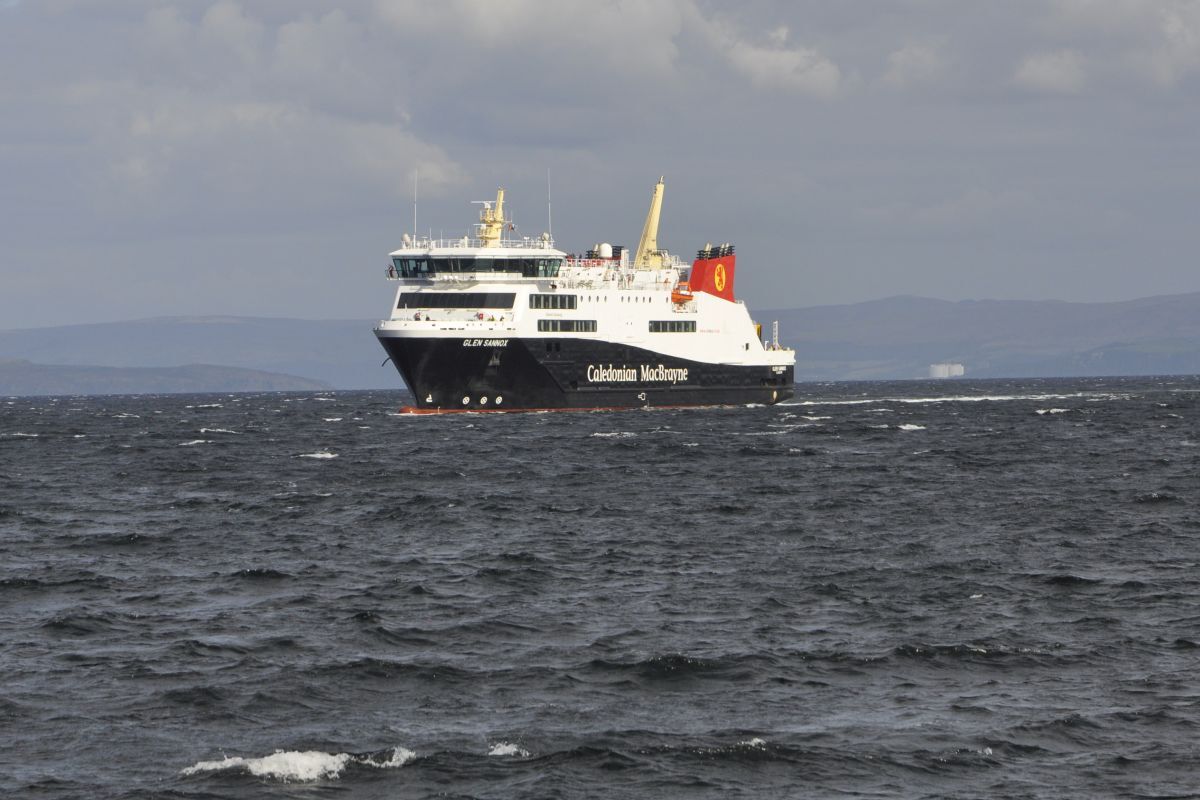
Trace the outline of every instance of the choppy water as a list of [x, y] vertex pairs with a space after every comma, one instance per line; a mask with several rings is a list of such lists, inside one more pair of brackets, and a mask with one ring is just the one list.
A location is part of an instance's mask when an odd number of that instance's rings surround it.
[[398, 393], [0, 400], [0, 793], [6, 797], [173, 798], [662, 797], [1200, 797], [1200, 380], [1124, 380], [802, 385], [796, 404], [771, 408], [398, 418]]

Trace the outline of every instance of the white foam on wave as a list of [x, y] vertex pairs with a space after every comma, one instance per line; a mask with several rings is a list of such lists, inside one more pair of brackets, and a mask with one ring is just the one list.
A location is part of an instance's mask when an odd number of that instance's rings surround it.
[[227, 429], [219, 428], [201, 428], [199, 432], [202, 433], [220, 433], [227, 434], [240, 435], [239, 432]]
[[18, 432], [9, 433], [1, 434], [0, 435], [8, 437], [33, 438], [37, 438], [41, 434], [35, 433]]
[[210, 440], [196, 439], [198, 440], [193, 440], [179, 443], [179, 446], [190, 446], [201, 445], [206, 443], [210, 443]]
[[793, 403], [782, 403], [778, 405], [799, 406], [851, 405], [864, 405], [891, 402], [895, 403], [924, 404], [991, 401], [996, 402], [1042, 400], [1058, 400], [1085, 399], [1092, 402], [1100, 402], [1110, 400], [1129, 399], [1129, 395], [1089, 392], [1080, 392], [1071, 394], [1052, 394], [1048, 393], [1036, 394], [1000, 395], [966, 395], [935, 397], [892, 397], [861, 399], [829, 400], [806, 400]]
[[333, 453], [326, 451], [321, 451], [307, 454], [300, 454], [298, 457], [318, 459], [332, 459], [338, 457], [338, 453]]
[[491, 747], [487, 756], [500, 757], [518, 757], [525, 758], [530, 756], [529, 751], [516, 744], [505, 742], [496, 742]]
[[401, 767], [416, 758], [416, 753], [403, 747], [392, 748], [389, 758], [381, 759], [372, 755], [356, 755], [345, 753], [332, 754], [319, 751], [277, 751], [271, 755], [257, 758], [227, 757], [219, 761], [202, 761], [182, 770], [180, 774], [187, 776], [200, 773], [230, 770], [243, 770], [256, 777], [270, 778], [284, 782], [306, 782], [337, 778], [350, 763], [377, 768], [392, 768]]
[[1049, 408], [1047, 409], [1037, 409], [1035, 413], [1039, 415], [1052, 414], [1056, 414], [1067, 413], [1070, 409], [1062, 408]]
[[637, 436], [635, 432], [618, 431], [614, 432], [594, 432], [590, 434], [591, 437], [608, 438], [632, 438]]
[[924, 430], [927, 428], [925, 426], [909, 423], [904, 423], [896, 426], [899, 430], [908, 431]]
[[331, 418], [323, 418], [323, 421], [328, 422], [339, 422], [344, 419], [341, 417], [333, 417]]
[[764, 749], [766, 745], [766, 741], [759, 737], [755, 737], [751, 739], [738, 742], [738, 746], [759, 749]]

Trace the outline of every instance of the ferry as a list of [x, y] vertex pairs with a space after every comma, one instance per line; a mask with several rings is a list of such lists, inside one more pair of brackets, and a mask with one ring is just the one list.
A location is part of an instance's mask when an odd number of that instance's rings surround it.
[[636, 251], [602, 242], [580, 256], [558, 250], [550, 233], [515, 239], [513, 222], [505, 216], [503, 189], [482, 205], [478, 223], [461, 239], [439, 239], [403, 234], [403, 247], [391, 253], [386, 278], [398, 285], [389, 319], [381, 321], [374, 331], [416, 402], [401, 410], [412, 413], [551, 410], [583, 410], [780, 403], [794, 395], [794, 352], [779, 343], [777, 322], [769, 340], [734, 293], [737, 258], [733, 244], [705, 244], [689, 265], [657, 245], [664, 189], [661, 177], [652, 192], [649, 210]]

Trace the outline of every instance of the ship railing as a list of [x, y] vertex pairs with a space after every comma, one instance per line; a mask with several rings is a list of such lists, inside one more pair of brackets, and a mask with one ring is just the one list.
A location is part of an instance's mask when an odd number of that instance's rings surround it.
[[392, 320], [413, 323], [443, 323], [468, 324], [473, 326], [502, 325], [511, 325], [515, 323], [515, 313], [511, 310], [486, 309], [482, 310], [406, 308], [398, 308]]
[[617, 259], [587, 258], [573, 257], [569, 256], [566, 260], [566, 267], [590, 269], [591, 268], [613, 268], [621, 264]]
[[446, 248], [529, 249], [543, 250], [554, 249], [554, 238], [535, 237], [509, 238], [500, 239], [498, 244], [492, 245], [480, 238], [469, 236], [456, 237], [458, 238], [432, 237], [410, 237], [399, 250], [415, 250], [420, 251], [436, 248]]

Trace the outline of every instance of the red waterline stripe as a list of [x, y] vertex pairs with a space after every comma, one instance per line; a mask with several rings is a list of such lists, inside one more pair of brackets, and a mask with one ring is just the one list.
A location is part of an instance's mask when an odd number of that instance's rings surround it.
[[432, 415], [475, 413], [500, 414], [507, 413], [577, 412], [602, 411], [622, 411], [652, 409], [714, 408], [725, 407], [737, 407], [726, 404], [677, 404], [673, 405], [637, 406], [593, 407], [520, 408], [468, 408], [424, 409], [413, 406], [404, 406], [399, 409], [399, 414]]

